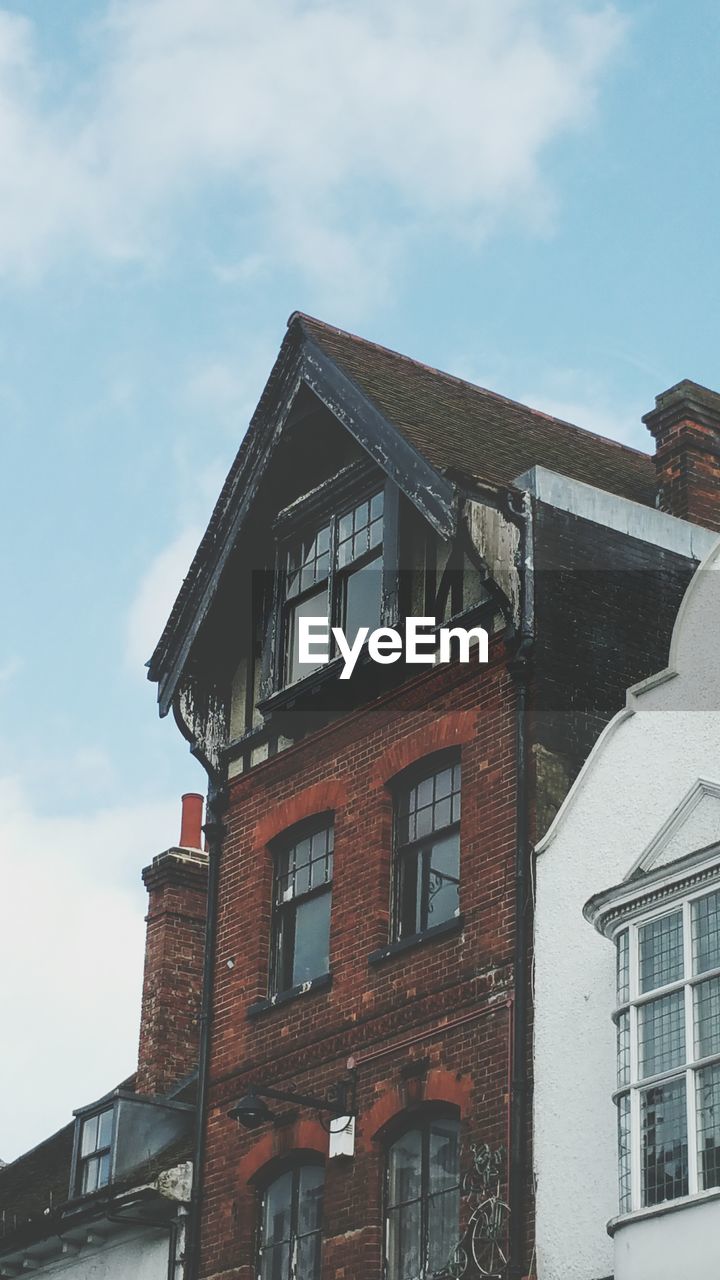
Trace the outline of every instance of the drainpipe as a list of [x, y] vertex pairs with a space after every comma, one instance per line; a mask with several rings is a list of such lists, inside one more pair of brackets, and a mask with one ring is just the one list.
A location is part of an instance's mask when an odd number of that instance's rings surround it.
[[522, 574], [521, 615], [517, 646], [509, 667], [516, 689], [516, 811], [514, 988], [510, 1114], [509, 1208], [509, 1280], [520, 1280], [525, 1274], [523, 1263], [526, 1216], [525, 1196], [528, 1177], [527, 1129], [528, 1121], [528, 1096], [527, 1047], [529, 978], [528, 965], [528, 939], [530, 924], [530, 844], [528, 699], [531, 676], [531, 657], [534, 639], [533, 518], [531, 495], [523, 491], [519, 510], [513, 504], [513, 494], [508, 495], [507, 513], [520, 529]]
[[207, 797], [206, 822], [203, 827], [208, 857], [208, 891], [201, 1007], [192, 1193], [190, 1205], [188, 1261], [185, 1274], [187, 1280], [198, 1280], [200, 1261], [200, 1232], [207, 1122], [210, 1033], [212, 1013], [212, 998], [218, 901], [219, 865], [224, 829], [221, 819], [225, 801], [225, 791], [216, 774], [211, 774]]

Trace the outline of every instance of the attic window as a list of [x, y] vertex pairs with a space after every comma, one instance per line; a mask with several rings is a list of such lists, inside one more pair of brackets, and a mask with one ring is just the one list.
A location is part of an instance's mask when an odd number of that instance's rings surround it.
[[110, 1107], [83, 1120], [81, 1124], [80, 1143], [78, 1162], [78, 1192], [83, 1195], [91, 1193], [108, 1184], [110, 1179], [111, 1152], [114, 1108]]
[[279, 684], [292, 684], [317, 670], [318, 663], [300, 663], [298, 649], [299, 620], [304, 617], [328, 618], [330, 626], [340, 626], [351, 644], [361, 625], [373, 629], [380, 625], [382, 609], [383, 531], [384, 494], [382, 490], [366, 496], [286, 542], [281, 549], [280, 567], [281, 573], [283, 656]]

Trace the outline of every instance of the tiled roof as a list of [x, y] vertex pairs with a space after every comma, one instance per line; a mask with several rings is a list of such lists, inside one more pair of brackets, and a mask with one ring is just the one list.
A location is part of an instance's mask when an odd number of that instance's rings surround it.
[[516, 478], [536, 464], [648, 506], [655, 504], [654, 462], [650, 456], [459, 379], [296, 311], [289, 318], [288, 331], [266, 388], [221, 491], [209, 523], [149, 664], [149, 678], [158, 680], [175, 631], [215, 549], [233, 501], [239, 476], [250, 455], [272, 395], [275, 375], [292, 345], [309, 338], [352, 380], [381, 413], [434, 467], [494, 486], [511, 487]]
[[298, 314], [295, 318], [324, 351], [358, 384], [383, 414], [436, 468], [451, 469], [496, 485], [509, 486], [530, 467], [538, 465], [646, 505], [655, 506], [654, 464], [651, 456], [585, 430], [308, 317]]

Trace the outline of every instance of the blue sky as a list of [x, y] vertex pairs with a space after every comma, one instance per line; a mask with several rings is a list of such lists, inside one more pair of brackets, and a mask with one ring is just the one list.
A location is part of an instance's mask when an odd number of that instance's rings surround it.
[[0, 908], [2, 1063], [0, 1158], [12, 1159], [134, 1068], [143, 935], [141, 867], [178, 837], [179, 793], [204, 785], [171, 720], [159, 722], [143, 668], [266, 377], [292, 310], [300, 309], [642, 448], [650, 441], [639, 420], [658, 392], [685, 376], [720, 389], [718, 346], [718, 6], [706, 0], [685, 8], [659, 0], [445, 0], [273, 0], [64, 0], [0, 3], [0, 386], [3, 627], [0, 633], [0, 843], [5, 891]]

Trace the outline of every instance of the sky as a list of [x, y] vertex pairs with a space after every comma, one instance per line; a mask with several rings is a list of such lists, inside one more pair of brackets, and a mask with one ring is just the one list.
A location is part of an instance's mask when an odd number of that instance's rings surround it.
[[0, 598], [3, 602], [0, 636], [0, 1158], [13, 1160], [121, 1080], [135, 1067], [144, 935], [141, 867], [179, 838], [179, 794], [206, 784], [170, 717], [161, 723], [144, 669], [276, 354], [290, 313], [299, 309], [642, 449], [651, 442], [640, 420], [658, 393], [685, 376], [720, 390], [717, 251], [720, 7], [712, 0], [682, 6], [662, 0], [393, 0], [21, 0], [0, 2]]

